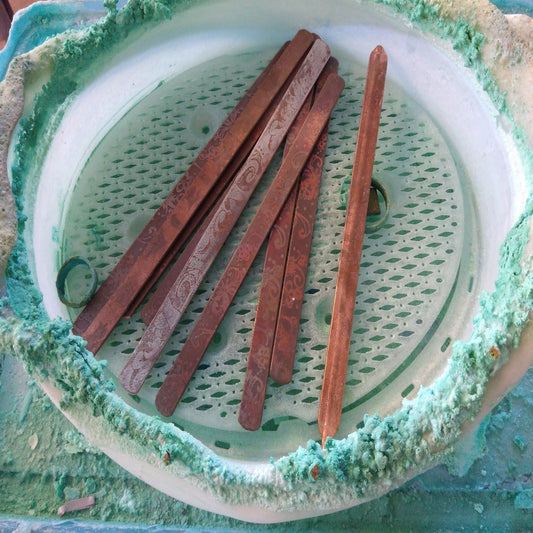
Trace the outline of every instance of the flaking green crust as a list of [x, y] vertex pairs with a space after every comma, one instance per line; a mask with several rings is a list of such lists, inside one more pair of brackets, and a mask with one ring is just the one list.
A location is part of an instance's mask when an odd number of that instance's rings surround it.
[[[226, 503], [252, 505], [272, 510], [327, 509], [340, 508], [378, 495], [431, 466], [446, 459], [461, 436], [463, 425], [478, 416], [488, 377], [508, 359], [509, 350], [518, 345], [532, 305], [533, 278], [530, 260], [523, 257], [529, 238], [533, 199], [529, 196], [524, 212], [501, 246], [499, 275], [494, 293], [482, 295], [471, 338], [466, 342], [455, 342], [447, 372], [430, 387], [422, 389], [414, 400], [405, 400], [401, 409], [389, 417], [367, 416], [362, 427], [342, 440], [328, 439], [325, 451], [315, 441], [253, 472], [220, 458], [190, 435], [159, 419], [142, 414], [126, 404], [114, 392], [114, 384], [105, 374], [105, 362], [99, 362], [87, 351], [83, 340], [69, 334], [70, 324], [61, 320], [50, 320], [43, 307], [41, 296], [32, 280], [24, 238], [25, 210], [24, 202], [27, 179], [39, 158], [33, 147], [46, 151], [42, 141], [59, 121], [66, 106], [86, 80], [79, 72], [94, 74], [112, 54], [114, 47], [130, 37], [141, 26], [155, 24], [196, 2], [172, 2], [132, 0], [120, 12], [109, 2], [109, 15], [86, 31], [66, 34], [43, 46], [39, 53], [54, 59], [52, 75], [36, 99], [33, 115], [21, 124], [16, 163], [12, 170], [13, 187], [18, 215], [18, 241], [11, 256], [6, 273], [9, 306], [16, 316], [0, 318], [0, 353], [12, 353], [21, 359], [30, 374], [40, 381], [50, 382], [62, 392], [62, 407], [66, 412], [89, 411], [105, 421], [104, 426], [121, 437], [131, 439], [169, 468], [186, 474], [192, 482]], [[512, 118], [510, 108], [483, 59], [484, 37], [466, 16], [443, 14], [439, 6], [422, 1], [383, 0], [387, 7], [436, 37], [449, 41], [471, 69], [500, 112], [509, 115], [514, 126], [513, 135], [530, 183], [533, 172], [533, 156], [525, 133]], [[29, 75], [39, 63], [39, 57], [31, 54], [21, 68]], [[496, 360], [487, 355], [491, 347], [497, 347], [501, 356]], [[8, 74], [4, 94], [13, 78]], [[8, 252], [13, 240], [3, 250]]]

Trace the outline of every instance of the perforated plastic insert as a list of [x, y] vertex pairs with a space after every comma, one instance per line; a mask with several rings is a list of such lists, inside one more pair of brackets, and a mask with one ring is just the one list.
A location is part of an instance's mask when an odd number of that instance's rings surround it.
[[[446, 364], [454, 329], [473, 293], [476, 251], [475, 209], [449, 144], [429, 115], [389, 81], [384, 101], [374, 172], [390, 198], [390, 214], [382, 227], [365, 236], [340, 437], [353, 430], [366, 412], [386, 414], [399, 405], [403, 397], [415, 394], [421, 384], [429, 384]], [[252, 433], [240, 428], [237, 418], [254, 317], [263, 258], [260, 254], [185, 394], [172, 420], [218, 451], [237, 458], [261, 459], [283, 453], [320, 436], [316, 423], [348, 191], [367, 66], [339, 57], [346, 88], [332, 116], [293, 378], [289, 385], [268, 384], [262, 430]], [[92, 153], [78, 179], [62, 228], [62, 257], [58, 259], [58, 267], [71, 256], [81, 255], [89, 260], [103, 280], [197, 154], [274, 54], [272, 50], [221, 58], [200, 65], [161, 85], [117, 122]], [[139, 409], [155, 415], [152, 400], [260, 201], [280, 161], [278, 155], [138, 396], [130, 397], [118, 388], [118, 392]], [[138, 312], [132, 319], [123, 319], [97, 356], [107, 360], [110, 373], [117, 376], [145, 329]], [[69, 310], [73, 319], [79, 311]]]

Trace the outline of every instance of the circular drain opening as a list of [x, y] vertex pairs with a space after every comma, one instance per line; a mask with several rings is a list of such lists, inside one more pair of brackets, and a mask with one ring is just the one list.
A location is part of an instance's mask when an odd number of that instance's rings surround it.
[[[448, 348], [442, 350], [443, 360], [429, 359], [436, 344], [440, 351], [473, 295], [476, 250], [475, 209], [450, 147], [430, 117], [399, 89], [389, 82], [384, 101], [375, 166], [382, 207], [377, 220], [368, 219], [371, 230], [365, 237], [346, 387], [344, 414], [338, 436], [351, 432], [367, 412], [388, 412], [444, 368]], [[292, 383], [282, 386], [269, 382], [262, 428], [253, 434], [239, 427], [237, 417], [263, 262], [259, 256], [171, 420], [222, 454], [237, 458], [263, 459], [285, 453], [310, 439], [319, 439], [316, 423], [331, 311], [345, 212], [345, 177], [351, 172], [365, 78], [365, 67], [339, 57], [343, 75], [347, 85], [332, 118]], [[156, 209], [207, 139], [200, 141], [206, 114], [223, 120], [274, 53], [270, 51], [224, 57], [201, 65], [163, 84], [120, 119], [91, 154], [76, 185], [63, 226], [62, 256], [84, 255], [95, 265], [100, 279], [104, 279], [134, 238], [130, 227]], [[118, 391], [137, 408], [155, 415], [154, 397], [237, 243], [245, 230], [279, 164], [279, 157], [263, 180], [145, 384], [136, 398]], [[121, 322], [97, 356], [108, 360], [110, 372], [116, 377], [145, 329], [138, 314]]]

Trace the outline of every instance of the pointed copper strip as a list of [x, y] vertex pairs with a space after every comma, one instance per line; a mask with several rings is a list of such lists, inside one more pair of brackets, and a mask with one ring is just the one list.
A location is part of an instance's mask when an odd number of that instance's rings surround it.
[[315, 37], [303, 29], [293, 39], [242, 112], [226, 120], [181, 179], [128, 250], [74, 323], [73, 332], [85, 338], [89, 350], [96, 353], [130, 305], [132, 300], [148, 281], [157, 265], [167, 253], [204, 199], [254, 127], [312, 43]]
[[296, 138], [256, 213], [241, 242], [233, 254], [229, 263], [172, 367], [156, 397], [156, 407], [163, 415], [170, 416], [175, 409], [214, 335], [279, 213], [284, 202], [289, 195], [323, 130], [344, 86], [343, 79], [336, 75], [332, 75], [328, 79], [307, 117], [300, 133]]
[[199, 240], [194, 251], [187, 260], [183, 268], [120, 375], [121, 383], [127, 391], [134, 394], [139, 390], [155, 362], [168, 341], [191, 300], [239, 217], [260, 179], [265, 172], [286, 134], [330, 56], [330, 50], [323, 41], [317, 40], [313, 45], [249, 157], [226, 192], [219, 208], [214, 214], [208, 227]]
[[[237, 172], [250, 153], [269, 122], [293, 78], [291, 77], [287, 81], [253, 131], [243, 144], [240, 150], [225, 172], [223, 178], [217, 182], [216, 189], [209, 195], [210, 205], [202, 205], [201, 216], [207, 215], [175, 262], [160, 282], [156, 290], [144, 306], [141, 313], [141, 319], [148, 326], [182, 271], [190, 256], [194, 251], [202, 235], [209, 226], [216, 211], [224, 200], [222, 193], [228, 184], [234, 179]], [[170, 253], [161, 263], [158, 269], [161, 273], [167, 268], [175, 254], [173, 249], [171, 257]], [[180, 243], [179, 250], [195, 228], [191, 228], [191, 231], [184, 231], [185, 239]], [[208, 214], [214, 199], [218, 201]]]
[[[278, 317], [279, 306], [284, 282], [284, 277], [295, 209], [299, 192], [298, 182], [291, 192], [280, 213], [270, 233], [266, 252], [255, 320], [253, 330], [239, 413], [239, 422], [246, 430], [257, 430], [261, 423], [272, 352]], [[335, 58], [330, 58], [317, 83], [315, 90], [319, 93], [330, 73], [337, 73], [338, 63]], [[320, 140], [313, 150], [314, 155], [319, 150], [323, 158], [325, 151], [325, 143]], [[298, 118], [303, 120], [307, 113], [303, 107]], [[302, 177], [309, 173], [309, 168], [307, 164], [302, 173]]]
[[382, 46], [377, 46], [370, 55], [364, 94], [347, 209], [332, 315], [330, 331], [319, 410], [318, 421], [323, 447], [327, 437], [333, 437], [337, 431], [340, 423], [346, 376], [358, 278], [373, 165], [381, 112], [387, 65], [387, 56]]
[[[316, 155], [321, 163], [311, 167], [307, 167], [302, 174], [292, 227], [278, 315], [270, 367], [270, 377], [279, 384], [286, 384], [291, 381], [293, 369], [306, 281], [308, 265], [320, 188], [328, 131], [326, 126], [316, 148]], [[332, 72], [338, 70], [338, 62], [331, 66]]]
[[[241, 146], [230, 163], [185, 227], [169, 251], [157, 265], [151, 277], [136, 296], [124, 314], [124, 318], [130, 318], [141, 304], [159, 279], [172, 262], [174, 258], [187, 242], [196, 229], [232, 179], [253, 148], [290, 82], [290, 77], [284, 86], [278, 93], [265, 113]], [[233, 113], [240, 115], [263, 81], [269, 74], [273, 66], [290, 43], [286, 42], [280, 49], [236, 106]], [[143, 307], [143, 321], [148, 325], [155, 311], [170, 288], [177, 274], [171, 274], [163, 279], [158, 288], [158, 296], [152, 296], [153, 302], [147, 307]]]

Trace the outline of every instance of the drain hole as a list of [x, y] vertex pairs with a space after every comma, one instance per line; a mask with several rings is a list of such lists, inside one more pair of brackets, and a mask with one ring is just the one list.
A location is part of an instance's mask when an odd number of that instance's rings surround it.
[[320, 301], [316, 308], [315, 317], [315, 322], [319, 327], [323, 334], [328, 335], [330, 330], [332, 314], [333, 302], [333, 297], [328, 296]]
[[[219, 328], [214, 335], [208, 350], [211, 352], [217, 352], [224, 349], [228, 342], [229, 335], [227, 329], [223, 323]], [[229, 359], [231, 360], [226, 361], [226, 364], [231, 365], [236, 364], [239, 360]]]
[[[390, 206], [390, 200], [386, 189], [382, 183], [378, 180], [373, 178], [371, 181], [371, 190], [368, 208], [368, 214], [365, 229], [365, 233], [372, 233], [382, 227], [388, 217]], [[351, 181], [351, 177], [347, 177], [342, 183], [339, 194], [340, 194], [341, 210], [346, 210], [349, 196], [349, 192]]]
[[448, 336], [442, 345], [441, 348], [441, 352], [445, 352], [449, 346], [451, 342], [451, 338], [449, 337]]

